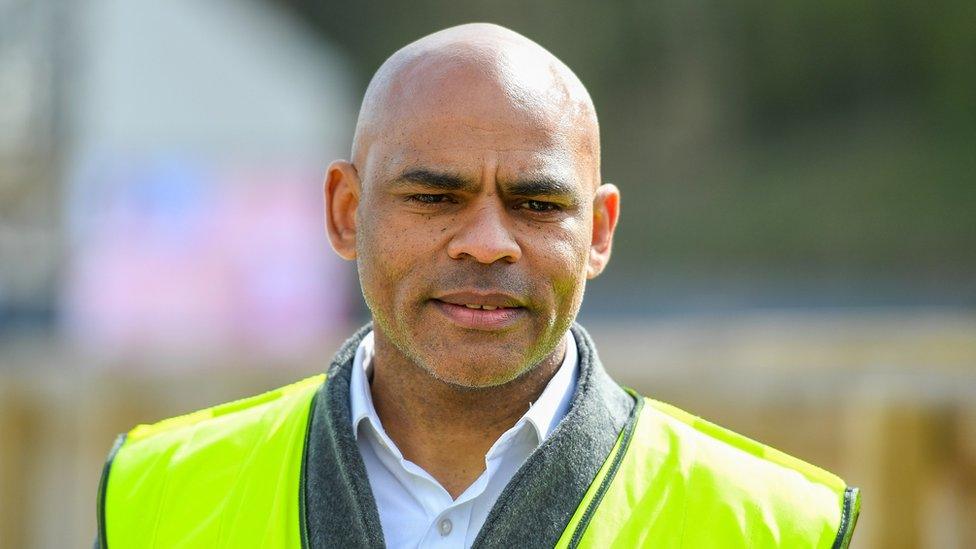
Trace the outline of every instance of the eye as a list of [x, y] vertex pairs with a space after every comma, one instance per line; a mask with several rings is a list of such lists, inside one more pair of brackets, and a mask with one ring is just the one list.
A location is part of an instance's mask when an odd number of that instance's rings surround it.
[[535, 212], [540, 212], [540, 213], [561, 211], [562, 207], [558, 204], [550, 202], [535, 200], [528, 200], [521, 203], [519, 207]]
[[406, 197], [407, 200], [424, 204], [436, 204], [451, 201], [450, 196], [445, 194], [414, 194]]

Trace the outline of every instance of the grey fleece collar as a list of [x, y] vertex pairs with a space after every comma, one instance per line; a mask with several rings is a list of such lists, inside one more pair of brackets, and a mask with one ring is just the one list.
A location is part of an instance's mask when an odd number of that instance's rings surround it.
[[[637, 402], [608, 376], [599, 360], [592, 340], [581, 326], [575, 323], [571, 329], [579, 350], [579, 378], [569, 411], [546, 440], [526, 461], [500, 495], [474, 543], [474, 547], [553, 547], [558, 540], [634, 409]], [[303, 480], [300, 500], [304, 546], [313, 549], [332, 547], [385, 547], [378, 512], [352, 430], [349, 406], [349, 377], [356, 349], [360, 341], [372, 329], [369, 323], [347, 340], [336, 354], [328, 370], [328, 378], [313, 399], [303, 461]]]

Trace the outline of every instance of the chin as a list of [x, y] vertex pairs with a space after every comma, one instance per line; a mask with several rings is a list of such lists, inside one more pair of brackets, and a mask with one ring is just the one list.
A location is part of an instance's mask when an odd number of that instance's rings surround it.
[[516, 379], [528, 369], [522, 366], [523, 361], [515, 359], [501, 359], [488, 363], [478, 362], [474, 363], [458, 362], [456, 356], [445, 360], [427, 360], [424, 368], [433, 377], [445, 383], [459, 388], [472, 389], [483, 389], [503, 385]]

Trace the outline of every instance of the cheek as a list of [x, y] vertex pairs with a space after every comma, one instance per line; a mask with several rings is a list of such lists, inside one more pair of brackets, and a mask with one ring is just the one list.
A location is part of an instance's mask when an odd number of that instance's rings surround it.
[[562, 246], [568, 267], [577, 275], [585, 275], [586, 265], [589, 257], [592, 229], [589, 216], [584, 216], [574, 219], [565, 229], [565, 237], [562, 241]]
[[586, 266], [589, 253], [589, 241], [581, 222], [563, 224], [558, 231], [538, 232], [539, 239], [532, 243], [537, 270], [542, 273], [547, 273], [552, 293], [560, 310], [578, 301], [585, 283]]
[[586, 279], [586, 255], [581, 253], [578, 248], [572, 248], [572, 255], [568, 255], [563, 264], [560, 276], [553, 279], [553, 290], [559, 303], [559, 309], [576, 308], [581, 300]]
[[394, 289], [392, 281], [397, 280], [395, 273], [403, 268], [398, 265], [402, 258], [390, 252], [397, 249], [399, 237], [396, 231], [391, 231], [388, 224], [376, 221], [382, 218], [381, 213], [363, 203], [358, 213], [360, 222], [357, 237], [357, 266], [364, 295], [371, 309], [389, 303], [389, 297]]
[[371, 204], [364, 204], [360, 212], [362, 220], [357, 240], [358, 265], [361, 281], [366, 291], [391, 296], [399, 289], [409, 291], [423, 274], [423, 268], [431, 263], [435, 250], [439, 230], [436, 224], [414, 214], [394, 211], [390, 208], [377, 207]]

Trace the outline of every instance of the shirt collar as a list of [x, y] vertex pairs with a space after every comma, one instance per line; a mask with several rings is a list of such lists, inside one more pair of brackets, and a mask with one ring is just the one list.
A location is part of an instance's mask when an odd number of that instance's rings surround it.
[[378, 433], [382, 432], [381, 425], [372, 400], [369, 382], [372, 372], [372, 358], [374, 350], [374, 335], [371, 330], [360, 342], [357, 348], [350, 375], [350, 401], [353, 432], [355, 437], [359, 439], [359, 426], [363, 420], [367, 420]]
[[[562, 363], [537, 400], [531, 404], [524, 416], [516, 423], [516, 427], [526, 422], [531, 425], [540, 444], [546, 439], [569, 409], [571, 399], [575, 390], [578, 367], [578, 351], [576, 342], [571, 332], [567, 331], [564, 336], [566, 350]], [[362, 339], [357, 348], [352, 367], [350, 382], [350, 401], [353, 432], [355, 437], [359, 438], [359, 426], [363, 420], [367, 420], [377, 434], [381, 434], [381, 439], [387, 438], [373, 404], [369, 383], [372, 372], [372, 361], [374, 350], [374, 335], [371, 331]]]
[[578, 351], [574, 336], [568, 331], [564, 336], [566, 350], [563, 361], [560, 366], [536, 401], [530, 405], [529, 409], [523, 417], [534, 427], [540, 444], [546, 440], [560, 420], [565, 416], [569, 408], [572, 396], [575, 392], [578, 364]]

